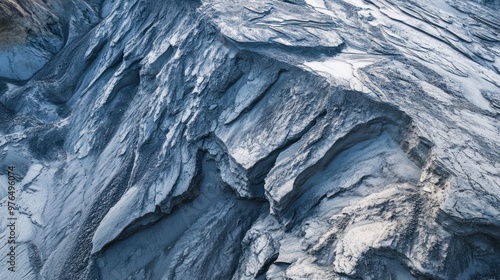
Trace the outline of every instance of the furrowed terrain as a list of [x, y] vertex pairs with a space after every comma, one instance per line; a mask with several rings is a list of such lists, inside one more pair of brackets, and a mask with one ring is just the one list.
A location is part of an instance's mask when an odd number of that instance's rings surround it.
[[[8, 271], [8, 219], [1, 218], [1, 279], [488, 279], [500, 279], [500, 25], [498, 1], [425, 0], [421, 1], [385, 0], [204, 1], [103, 0], [46, 1], [10, 0], [0, 3], [0, 186], [8, 181], [7, 166], [15, 166], [18, 179], [16, 197], [16, 272]], [[0, 209], [7, 214], [9, 195], [5, 187], [0, 188]]]

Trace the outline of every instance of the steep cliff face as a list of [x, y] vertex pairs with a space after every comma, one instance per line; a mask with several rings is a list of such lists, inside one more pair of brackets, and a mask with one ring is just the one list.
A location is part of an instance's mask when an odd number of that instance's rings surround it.
[[[54, 15], [57, 28], [34, 16], [4, 16], [20, 29], [30, 25], [38, 26], [36, 34], [2, 40], [6, 46], [0, 57], [19, 57], [0, 68], [1, 163], [15, 166], [18, 177], [16, 271], [0, 270], [0, 279], [484, 279], [500, 279], [500, 24], [494, 2], [454, 1], [351, 0], [335, 1], [182, 1], [124, 0], [63, 2], [72, 8], [64, 10], [58, 1], [4, 2], [22, 13], [31, 10]], [[7, 263], [8, 240], [2, 239], [2, 263]], [[1, 188], [1, 207], [7, 209], [8, 194]], [[30, 59], [36, 50], [47, 54], [40, 61]], [[4, 167], [0, 172], [0, 182], [7, 182], [8, 173]], [[7, 236], [7, 220], [1, 219], [2, 237]]]

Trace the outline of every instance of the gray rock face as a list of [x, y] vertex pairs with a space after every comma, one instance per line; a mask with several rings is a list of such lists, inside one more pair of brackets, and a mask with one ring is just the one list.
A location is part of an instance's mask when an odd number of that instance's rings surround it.
[[[16, 166], [17, 179], [16, 273], [1, 269], [0, 279], [500, 279], [500, 25], [497, 1], [426, 0], [422, 1], [384, 0], [225, 1], [84, 0], [64, 2], [7, 0], [0, 4], [2, 18], [14, 27], [0, 32], [20, 35], [0, 38], [5, 47], [0, 50], [0, 162]], [[7, 219], [1, 219], [1, 263], [8, 262]], [[9, 198], [6, 188], [0, 188], [0, 207], [7, 212]], [[8, 181], [6, 166], [0, 170], [1, 186]], [[33, 34], [22, 35], [30, 26], [39, 30]], [[46, 21], [47, 15], [53, 18], [55, 27]]]

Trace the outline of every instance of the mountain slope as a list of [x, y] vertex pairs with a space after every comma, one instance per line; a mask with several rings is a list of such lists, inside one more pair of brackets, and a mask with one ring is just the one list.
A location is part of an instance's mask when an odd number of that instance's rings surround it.
[[[62, 18], [61, 29], [69, 30], [51, 45], [55, 49], [40, 63], [20, 54], [33, 71], [3, 70], [1, 85], [1, 163], [15, 166], [19, 177], [17, 199], [18, 208], [17, 272], [0, 271], [1, 279], [472, 279], [498, 279], [500, 263], [500, 82], [500, 32], [495, 10], [472, 1], [345, 0], [341, 1], [172, 1], [107, 0], [100, 2], [73, 1], [69, 13], [48, 9]], [[11, 44], [2, 56], [38, 46], [30, 40]], [[2, 238], [2, 263], [7, 261], [8, 242]], [[7, 208], [7, 191], [1, 190], [1, 207]], [[0, 181], [7, 182], [6, 168], [2, 168]]]

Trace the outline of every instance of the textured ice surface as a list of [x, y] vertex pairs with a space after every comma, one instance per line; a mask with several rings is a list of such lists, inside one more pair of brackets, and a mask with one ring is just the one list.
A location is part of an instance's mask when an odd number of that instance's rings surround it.
[[[0, 3], [0, 22], [12, 27], [0, 30], [0, 163], [14, 165], [19, 176], [17, 199], [18, 224], [16, 273], [0, 269], [0, 279], [407, 279], [500, 279], [500, 259], [500, 25], [497, 1], [424, 0], [420, 1], [386, 0], [191, 1], [115, 0], [33, 1], [7, 0]], [[7, 219], [0, 220], [0, 262], [7, 262]], [[0, 188], [0, 209], [7, 210], [7, 191]], [[0, 186], [8, 180], [5, 167], [0, 168]]]

